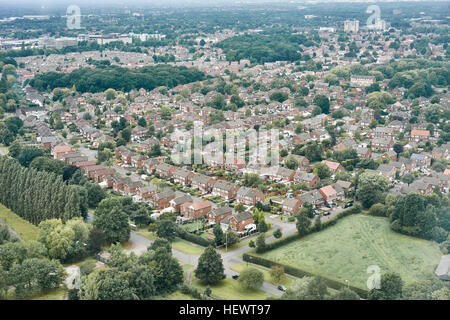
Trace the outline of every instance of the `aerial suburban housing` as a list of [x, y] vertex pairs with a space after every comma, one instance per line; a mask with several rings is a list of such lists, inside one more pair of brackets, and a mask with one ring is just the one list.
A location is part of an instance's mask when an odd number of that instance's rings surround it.
[[[298, 300], [297, 313], [307, 305], [305, 300], [353, 300], [356, 305], [368, 300], [450, 300], [450, 91], [449, 2], [444, 0], [392, 1], [205, 1], [87, 1], [21, 1], [0, 3], [0, 300], [84, 300], [146, 300], [152, 317], [155, 309], [168, 318], [218, 316], [227, 300], [245, 300], [228, 305], [224, 317], [256, 315], [270, 319], [282, 315], [267, 309], [278, 300]], [[160, 305], [154, 300], [173, 300]], [[266, 300], [257, 304], [246, 300]], [[183, 300], [201, 300], [191, 304]]]

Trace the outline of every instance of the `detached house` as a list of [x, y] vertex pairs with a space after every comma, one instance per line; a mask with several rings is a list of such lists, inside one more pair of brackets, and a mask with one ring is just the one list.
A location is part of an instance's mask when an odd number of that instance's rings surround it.
[[321, 162], [327, 165], [327, 166], [333, 174], [334, 174], [340, 171], [345, 171], [345, 169], [340, 163], [326, 160], [324, 160]]
[[286, 183], [293, 181], [293, 179], [295, 175], [295, 171], [284, 167], [279, 167], [276, 172], [273, 176], [273, 180], [282, 181]]
[[306, 202], [311, 204], [316, 208], [322, 205], [325, 201], [323, 195], [317, 190], [313, 190], [311, 191], [300, 195], [300, 200], [301, 198], [302, 203], [306, 203]]
[[253, 215], [247, 212], [237, 213], [239, 212], [234, 212], [233, 214], [226, 217], [221, 221], [221, 225], [225, 227], [226, 230], [229, 226], [233, 231], [237, 232], [241, 232], [244, 231], [245, 227], [250, 224], [254, 224]]
[[148, 200], [153, 199], [157, 192], [157, 188], [155, 185], [151, 184], [147, 186], [143, 186], [137, 189], [136, 194], [144, 200]]
[[161, 163], [156, 166], [155, 171], [159, 176], [167, 179], [172, 178], [173, 174], [173, 173], [176, 169], [177, 168], [173, 166], [165, 163]]
[[191, 187], [197, 189], [201, 190], [202, 192], [211, 191], [216, 181], [216, 179], [202, 174], [194, 174], [192, 178], [191, 179]]
[[283, 214], [288, 215], [296, 215], [298, 212], [302, 204], [302, 200], [297, 198], [285, 198], [282, 205], [282, 210]]
[[161, 209], [168, 208], [170, 205], [170, 201], [175, 198], [175, 194], [173, 190], [169, 189], [167, 189], [163, 191], [159, 193], [158, 193], [154, 196], [153, 203], [157, 208], [157, 209]]
[[143, 169], [143, 165], [145, 160], [147, 160], [147, 157], [143, 155], [139, 154], [138, 154], [131, 156], [131, 165], [136, 168], [139, 169]]
[[381, 150], [387, 151], [392, 149], [394, 145], [394, 142], [392, 138], [388, 137], [377, 137], [372, 140], [372, 145], [371, 143], [372, 149]]
[[212, 202], [206, 200], [198, 203], [187, 202], [183, 204], [180, 205], [180, 212], [184, 217], [192, 219], [197, 219], [204, 216], [207, 216], [209, 212], [210, 212], [212, 207]]
[[232, 183], [223, 180], [220, 180], [216, 181], [212, 190], [212, 195], [215, 196], [219, 196], [224, 199], [227, 200], [232, 200], [236, 198], [239, 187], [236, 185]]
[[312, 188], [314, 188], [320, 180], [320, 178], [312, 173], [308, 173], [304, 171], [297, 171], [293, 179], [294, 182], [300, 184], [304, 184], [309, 187]]
[[125, 182], [123, 191], [128, 194], [136, 194], [137, 190], [142, 187], [143, 187], [143, 183], [140, 181], [130, 181], [126, 183]]
[[191, 180], [194, 175], [194, 173], [184, 169], [180, 168], [178, 168], [173, 172], [173, 176], [174, 182], [178, 183], [184, 186], [190, 184], [191, 182]]
[[322, 195], [326, 203], [330, 204], [335, 203], [338, 201], [341, 201], [345, 199], [344, 189], [338, 184], [337, 183], [335, 184], [326, 186], [319, 189], [319, 191]]
[[70, 146], [64, 145], [56, 145], [58, 146], [54, 146], [52, 150], [52, 154], [54, 157], [54, 159], [62, 159], [64, 155], [69, 154], [73, 154], [76, 152]]
[[371, 149], [363, 147], [357, 147], [356, 150], [358, 157], [363, 159], [367, 158], [370, 158], [372, 153]]
[[263, 202], [265, 197], [264, 196], [263, 192], [260, 190], [255, 188], [241, 187], [237, 192], [237, 196], [236, 200], [237, 202], [242, 203], [249, 206], [255, 206], [257, 202]]
[[348, 181], [341, 180], [337, 180], [339, 181], [336, 181], [336, 185], [337, 184], [341, 186], [344, 192], [344, 194], [346, 194], [354, 190], [354, 187], [352, 183]]
[[232, 215], [233, 211], [231, 207], [227, 206], [223, 206], [225, 207], [219, 207], [212, 210], [208, 213], [207, 217], [209, 224], [217, 224], [221, 222], [222, 220], [228, 216]]

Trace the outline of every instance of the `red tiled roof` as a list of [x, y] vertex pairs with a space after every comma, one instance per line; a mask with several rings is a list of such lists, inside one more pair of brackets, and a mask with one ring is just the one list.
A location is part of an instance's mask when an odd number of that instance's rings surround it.
[[411, 136], [430, 136], [430, 131], [426, 130], [411, 130]]

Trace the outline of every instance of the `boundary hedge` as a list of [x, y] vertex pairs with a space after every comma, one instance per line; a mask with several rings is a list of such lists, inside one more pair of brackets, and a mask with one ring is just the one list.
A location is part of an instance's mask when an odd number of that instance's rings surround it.
[[[357, 203], [352, 207], [348, 209], [341, 212], [332, 219], [322, 223], [320, 230], [318, 230], [313, 227], [312, 226], [310, 230], [305, 236], [319, 231], [336, 224], [338, 220], [344, 217], [354, 214], [361, 213], [362, 209], [361, 205]], [[265, 248], [258, 253], [263, 253], [277, 248], [281, 246], [302, 238], [298, 233], [294, 233], [294, 234], [287, 236], [273, 242], [266, 244]]]
[[[286, 273], [295, 277], [316, 276], [315, 274], [302, 270], [298, 268], [276, 262], [260, 257], [254, 255], [250, 253], [243, 253], [243, 259], [244, 261], [270, 268], [273, 266], [279, 266], [283, 267]], [[330, 279], [326, 277], [320, 276], [326, 283], [328, 287], [338, 290], [347, 285], [338, 281]], [[368, 291], [360, 288], [348, 285], [348, 287], [354, 291], [358, 294], [363, 298], [367, 298]]]
[[214, 241], [206, 239], [202, 237], [192, 234], [181, 228], [178, 228], [178, 237], [185, 240], [199, 245], [205, 247], [207, 247], [211, 245], [215, 246], [215, 245]]

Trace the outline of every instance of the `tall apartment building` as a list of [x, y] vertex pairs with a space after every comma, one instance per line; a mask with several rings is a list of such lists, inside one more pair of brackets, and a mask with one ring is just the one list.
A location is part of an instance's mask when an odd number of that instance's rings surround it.
[[350, 21], [351, 20], [346, 20], [344, 23], [344, 31], [347, 32], [352, 32], [357, 33], [359, 30], [359, 22], [358, 20], [354, 20]]

